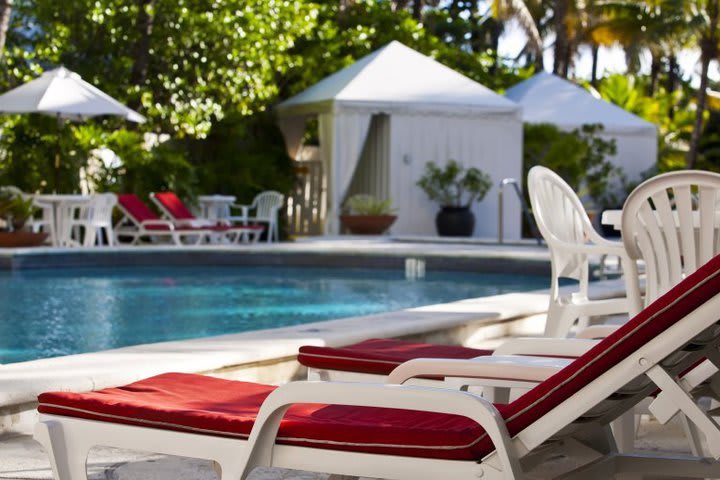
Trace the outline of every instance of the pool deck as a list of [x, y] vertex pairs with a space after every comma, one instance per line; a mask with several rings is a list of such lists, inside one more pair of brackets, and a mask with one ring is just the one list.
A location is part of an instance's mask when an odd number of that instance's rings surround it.
[[404, 268], [405, 258], [424, 258], [428, 269], [514, 272], [549, 274], [549, 255], [546, 247], [530, 242], [498, 245], [479, 240], [441, 240], [425, 237], [406, 237], [394, 240], [389, 237], [342, 237], [315, 237], [284, 243], [261, 243], [249, 245], [155, 246], [126, 246], [91, 248], [52, 248], [48, 247], [7, 249], [0, 250], [0, 270], [14, 270], [30, 268], [58, 268], [104, 266], [110, 267], [125, 266], [260, 265], [335, 267]]

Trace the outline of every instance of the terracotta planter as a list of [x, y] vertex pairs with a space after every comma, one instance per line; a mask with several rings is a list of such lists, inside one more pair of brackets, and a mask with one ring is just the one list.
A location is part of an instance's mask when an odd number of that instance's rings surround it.
[[41, 245], [47, 239], [48, 234], [43, 232], [37, 233], [26, 231], [17, 231], [13, 232], [0, 232], [0, 248], [32, 247]]
[[342, 223], [352, 234], [371, 235], [379, 235], [385, 232], [395, 221], [398, 216], [390, 215], [341, 215], [340, 219]]

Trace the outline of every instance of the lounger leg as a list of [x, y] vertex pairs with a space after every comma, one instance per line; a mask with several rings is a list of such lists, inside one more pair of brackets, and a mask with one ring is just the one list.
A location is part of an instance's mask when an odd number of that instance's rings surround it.
[[632, 410], [620, 416], [615, 421], [611, 422], [611, 426], [617, 447], [618, 451], [621, 453], [631, 453], [634, 449], [635, 427], [635, 416]]
[[71, 436], [63, 435], [60, 424], [52, 422], [39, 422], [35, 428], [34, 437], [45, 449], [49, 457], [55, 480], [87, 480], [86, 462], [90, 446], [77, 436]]

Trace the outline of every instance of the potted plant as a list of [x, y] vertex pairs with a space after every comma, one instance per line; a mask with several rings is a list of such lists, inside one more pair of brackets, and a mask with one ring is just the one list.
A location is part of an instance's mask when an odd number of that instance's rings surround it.
[[25, 228], [27, 222], [33, 215], [37, 209], [35, 206], [32, 198], [24, 198], [21, 192], [13, 187], [4, 187], [0, 189], [0, 247], [6, 248], [19, 247], [36, 246], [42, 244], [46, 239], [48, 235], [42, 232], [38, 233], [30, 231]]
[[345, 208], [347, 213], [340, 216], [341, 223], [353, 234], [378, 235], [383, 233], [393, 224], [397, 217], [394, 215], [395, 209], [392, 208], [392, 199], [381, 200], [371, 195], [363, 194], [359, 194], [351, 197], [346, 201]]
[[475, 217], [470, 208], [473, 202], [482, 200], [489, 190], [492, 184], [490, 177], [479, 169], [474, 167], [467, 168], [451, 159], [443, 168], [439, 167], [433, 162], [428, 162], [424, 174], [416, 184], [423, 189], [430, 199], [439, 203], [442, 208], [436, 217], [436, 226], [439, 236], [471, 236], [474, 230], [475, 222]]

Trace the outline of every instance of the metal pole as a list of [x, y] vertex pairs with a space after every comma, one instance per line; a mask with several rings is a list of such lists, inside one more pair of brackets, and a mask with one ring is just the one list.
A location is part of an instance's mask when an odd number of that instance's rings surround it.
[[499, 185], [498, 198], [498, 243], [501, 244], [503, 243], [503, 214], [504, 210], [503, 203], [503, 195], [504, 185], [504, 181]]

